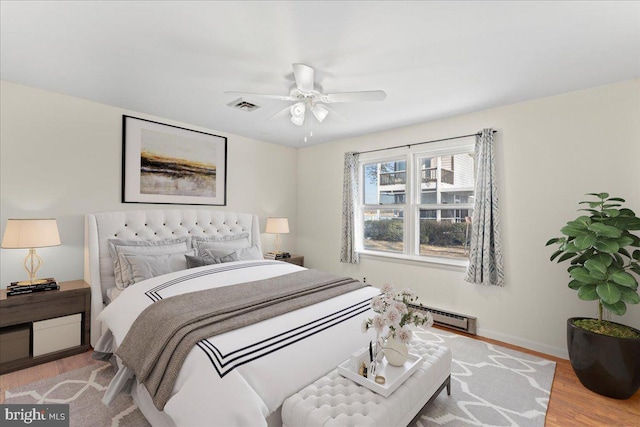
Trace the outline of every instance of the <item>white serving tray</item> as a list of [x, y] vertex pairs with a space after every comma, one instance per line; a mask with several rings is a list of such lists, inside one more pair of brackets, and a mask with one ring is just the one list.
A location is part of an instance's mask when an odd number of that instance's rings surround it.
[[338, 373], [347, 378], [385, 397], [390, 395], [409, 377], [418, 369], [423, 360], [422, 356], [409, 353], [407, 360], [402, 367], [390, 366], [384, 358], [378, 363], [376, 375], [381, 375], [385, 377], [385, 384], [379, 384], [374, 381], [374, 378], [366, 378], [360, 375], [356, 372], [350, 369], [351, 358], [337, 366]]

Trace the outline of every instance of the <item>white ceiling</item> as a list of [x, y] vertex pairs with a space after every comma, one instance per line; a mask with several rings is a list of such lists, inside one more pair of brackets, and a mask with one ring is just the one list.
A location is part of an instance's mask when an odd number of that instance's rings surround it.
[[[508, 2], [504, 1], [356, 2], [195, 2], [171, 1], [106, 2], [82, 1], [11, 2], [2, 0], [0, 14], [0, 75], [2, 79], [217, 130], [296, 147], [354, 136], [634, 78], [640, 76], [640, 1]], [[273, 121], [267, 119], [289, 104], [283, 101], [245, 98], [262, 106], [249, 114], [226, 106], [239, 97], [223, 93], [228, 90], [287, 95], [293, 81], [292, 66], [296, 61], [316, 68], [316, 79], [328, 93], [382, 89], [388, 94], [385, 102], [331, 104], [343, 117], [331, 113], [321, 125], [310, 115], [305, 122], [312, 124], [313, 138], [304, 143], [305, 128], [293, 125], [286, 116]]]

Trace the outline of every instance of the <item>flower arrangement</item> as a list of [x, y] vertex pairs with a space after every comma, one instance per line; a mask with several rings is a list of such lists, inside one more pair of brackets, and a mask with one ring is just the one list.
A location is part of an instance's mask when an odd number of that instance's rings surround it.
[[370, 329], [374, 329], [380, 337], [384, 331], [386, 326], [388, 331], [386, 336], [382, 336], [383, 340], [392, 338], [404, 344], [408, 344], [412, 338], [411, 330], [407, 327], [412, 324], [417, 326], [424, 325], [428, 327], [433, 326], [433, 318], [429, 312], [425, 315], [421, 315], [411, 308], [408, 304], [417, 301], [418, 297], [413, 290], [407, 288], [397, 293], [392, 286], [387, 284], [383, 286], [381, 295], [374, 297], [371, 302], [371, 307], [376, 314], [373, 318], [365, 319], [362, 324], [362, 332], [365, 333]]

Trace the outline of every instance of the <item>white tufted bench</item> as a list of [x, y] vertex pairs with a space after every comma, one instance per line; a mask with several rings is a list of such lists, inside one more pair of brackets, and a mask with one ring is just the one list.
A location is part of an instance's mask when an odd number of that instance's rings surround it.
[[423, 356], [424, 364], [396, 390], [386, 398], [342, 376], [335, 370], [326, 375], [289, 398], [283, 403], [282, 410], [283, 427], [376, 426], [381, 427], [406, 426], [415, 421], [422, 408], [432, 401], [446, 386], [448, 395], [450, 391], [451, 351], [447, 348], [415, 338], [410, 345], [410, 352]]

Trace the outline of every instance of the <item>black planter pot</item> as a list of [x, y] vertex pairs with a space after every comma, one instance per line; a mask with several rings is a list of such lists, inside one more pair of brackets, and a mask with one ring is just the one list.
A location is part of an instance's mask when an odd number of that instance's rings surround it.
[[574, 371], [581, 382], [585, 387], [599, 394], [618, 399], [629, 399], [640, 387], [640, 339], [618, 338], [594, 333], [575, 326], [572, 322], [583, 318], [570, 318], [567, 322], [567, 341], [570, 360]]

